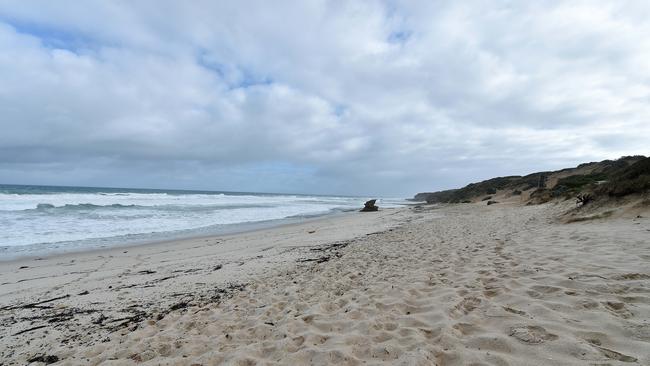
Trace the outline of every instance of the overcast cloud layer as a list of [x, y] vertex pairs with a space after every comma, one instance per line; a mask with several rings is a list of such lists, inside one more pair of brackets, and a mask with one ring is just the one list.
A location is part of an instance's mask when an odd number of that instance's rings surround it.
[[0, 183], [17, 183], [182, 188], [226, 190], [358, 194], [411, 195], [419, 191], [448, 188], [499, 175], [521, 174], [650, 151], [650, 5], [649, 1], [460, 1], [234, 1], [18, 1], [0, 1]]

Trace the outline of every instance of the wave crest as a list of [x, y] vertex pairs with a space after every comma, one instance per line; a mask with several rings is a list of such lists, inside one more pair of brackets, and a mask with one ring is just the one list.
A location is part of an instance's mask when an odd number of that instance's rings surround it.
[[99, 205], [89, 203], [75, 204], [66, 204], [62, 206], [56, 206], [52, 204], [48, 203], [40, 203], [36, 205], [36, 210], [62, 209], [72, 210], [81, 209], [87, 209], [110, 208], [115, 208], [119, 209], [124, 208], [134, 208], [139, 206], [132, 204], [127, 205], [121, 204]]

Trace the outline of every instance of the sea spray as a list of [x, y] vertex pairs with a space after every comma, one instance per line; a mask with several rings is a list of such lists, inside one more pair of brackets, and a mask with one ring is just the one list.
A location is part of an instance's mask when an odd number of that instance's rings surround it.
[[[25, 186], [0, 185], [0, 259], [8, 259], [22, 255], [46, 254], [50, 252], [73, 250], [146, 242], [175, 238], [225, 233], [278, 224], [333, 213], [358, 209], [365, 202], [365, 197], [357, 197], [194, 191], [67, 187]], [[383, 200], [382, 207], [394, 207], [402, 204], [402, 200]]]

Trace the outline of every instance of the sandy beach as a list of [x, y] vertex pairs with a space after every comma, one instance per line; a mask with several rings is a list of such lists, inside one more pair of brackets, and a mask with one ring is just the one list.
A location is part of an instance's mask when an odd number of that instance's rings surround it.
[[650, 1], [278, 1], [66, 1], [0, 0], [0, 366], [300, 366], [304, 365], [503, 366], [650, 366]]
[[428, 205], [363, 214], [355, 213], [250, 233], [160, 244], [0, 263], [1, 365], [24, 365], [30, 360], [69, 365], [210, 365], [301, 364], [502, 365], [650, 365], [650, 220], [644, 216], [589, 220], [567, 224], [556, 219], [571, 203], [553, 203], [527, 207], [511, 203], [494, 205], [472, 204], [442, 206]]

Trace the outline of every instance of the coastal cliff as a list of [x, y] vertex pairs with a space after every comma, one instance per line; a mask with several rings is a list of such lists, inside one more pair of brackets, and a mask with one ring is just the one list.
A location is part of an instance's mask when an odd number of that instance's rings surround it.
[[607, 160], [582, 164], [576, 167], [553, 171], [538, 172], [522, 176], [515, 176], [499, 177], [469, 184], [463, 188], [431, 192], [418, 193], [414, 196], [413, 201], [425, 201], [429, 203], [460, 203], [479, 202], [483, 200], [488, 200], [495, 196], [503, 198], [511, 198], [515, 197], [518, 201], [533, 204], [543, 203], [556, 199], [561, 200], [572, 199], [581, 194], [596, 198], [614, 197], [618, 198], [630, 195], [647, 193], [650, 189], [650, 157], [640, 156], [629, 156], [614, 160]]

